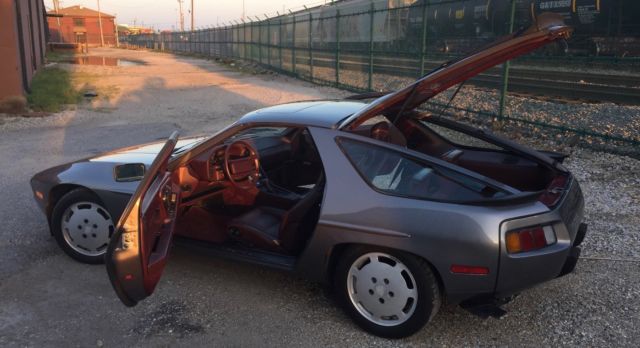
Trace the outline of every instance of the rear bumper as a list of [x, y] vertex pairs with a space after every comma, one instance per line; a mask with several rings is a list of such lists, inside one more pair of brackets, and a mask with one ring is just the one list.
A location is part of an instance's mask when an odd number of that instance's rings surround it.
[[557, 277], [561, 277], [570, 273], [572, 273], [576, 266], [580, 256], [581, 252], [580, 245], [583, 241], [587, 231], [587, 224], [581, 223], [575, 238], [573, 245], [560, 273]]
[[[507, 297], [526, 289], [567, 274], [573, 271], [579, 258], [580, 250], [579, 246], [584, 239], [587, 229], [587, 225], [581, 222], [583, 217], [584, 201], [577, 181], [572, 180], [566, 194], [555, 208], [547, 213], [506, 221], [501, 224], [501, 240], [500, 265], [495, 294], [499, 297]], [[508, 231], [542, 225], [548, 225], [552, 226], [558, 241], [554, 244], [538, 250], [516, 254], [508, 254], [505, 249], [505, 236]]]
[[[461, 307], [478, 316], [485, 318], [491, 317], [498, 318], [502, 317], [507, 312], [501, 306], [511, 301], [517, 295], [508, 295], [506, 292], [489, 295], [478, 295], [460, 303]], [[580, 256], [581, 250], [579, 246], [583, 241], [587, 231], [587, 224], [581, 222], [575, 238], [560, 272], [558, 278], [573, 272], [576, 266]]]

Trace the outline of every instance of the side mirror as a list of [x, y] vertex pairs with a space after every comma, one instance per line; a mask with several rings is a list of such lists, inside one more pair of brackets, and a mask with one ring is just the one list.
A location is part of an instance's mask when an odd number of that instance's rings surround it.
[[144, 176], [146, 169], [144, 164], [140, 163], [129, 163], [115, 166], [114, 171], [114, 177], [117, 182], [126, 182], [137, 181], [141, 180]]

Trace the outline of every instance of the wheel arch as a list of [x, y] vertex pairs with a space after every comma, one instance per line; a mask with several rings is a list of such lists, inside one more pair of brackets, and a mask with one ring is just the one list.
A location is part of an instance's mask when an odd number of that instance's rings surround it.
[[431, 261], [420, 255], [411, 252], [382, 245], [363, 243], [341, 243], [333, 246], [328, 257], [325, 280], [327, 286], [332, 287], [336, 269], [341, 256], [349, 249], [357, 246], [374, 247], [401, 252], [413, 256], [422, 260], [430, 267], [438, 283], [439, 289], [444, 301], [446, 294], [446, 289], [441, 274]]
[[84, 189], [93, 194], [101, 201], [99, 196], [94, 191], [90, 189], [85, 186], [74, 184], [68, 184], [59, 184], [51, 188], [48, 195], [46, 211], [47, 220], [50, 224], [54, 208], [61, 198], [68, 193], [76, 189]]

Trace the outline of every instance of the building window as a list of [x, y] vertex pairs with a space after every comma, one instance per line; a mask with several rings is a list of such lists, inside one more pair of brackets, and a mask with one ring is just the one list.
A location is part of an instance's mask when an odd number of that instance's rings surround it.
[[80, 27], [84, 27], [85, 25], [85, 19], [83, 18], [73, 18], [74, 27], [75, 26]]

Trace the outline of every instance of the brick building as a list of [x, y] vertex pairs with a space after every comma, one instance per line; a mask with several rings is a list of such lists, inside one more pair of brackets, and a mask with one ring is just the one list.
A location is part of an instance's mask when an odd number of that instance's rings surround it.
[[44, 5], [42, 0], [0, 0], [0, 103], [9, 98], [22, 95], [30, 89], [31, 81], [37, 70], [43, 66], [45, 49], [45, 34]]
[[57, 11], [49, 11], [48, 14], [57, 16], [52, 16], [47, 18], [50, 35], [50, 43], [84, 43], [86, 41], [89, 46], [97, 46], [101, 45], [99, 14], [101, 19], [104, 42], [104, 46], [114, 46], [116, 43], [116, 37], [115, 16], [100, 12], [81, 6], [70, 6], [72, 7], [61, 8]]

